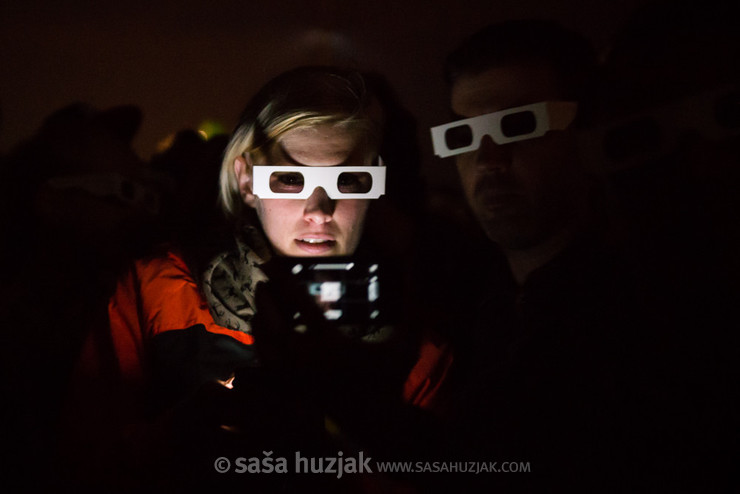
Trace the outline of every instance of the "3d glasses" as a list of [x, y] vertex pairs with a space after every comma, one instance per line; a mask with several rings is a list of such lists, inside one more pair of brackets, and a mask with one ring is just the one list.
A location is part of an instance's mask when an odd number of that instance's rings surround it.
[[740, 134], [740, 88], [728, 84], [651, 110], [613, 121], [582, 133], [579, 140], [580, 151], [586, 161], [593, 163], [603, 169], [614, 171], [631, 168], [664, 155], [678, 148], [682, 138], [692, 133], [711, 140], [718, 140]]
[[508, 109], [461, 120], [431, 128], [432, 141], [435, 154], [443, 158], [477, 150], [484, 135], [490, 136], [497, 145], [540, 137], [550, 130], [563, 130], [571, 124], [575, 117], [577, 109], [577, 102], [546, 101]]
[[307, 199], [317, 187], [323, 188], [331, 199], [376, 199], [385, 193], [386, 168], [379, 159], [379, 166], [253, 166], [253, 194], [262, 199]]

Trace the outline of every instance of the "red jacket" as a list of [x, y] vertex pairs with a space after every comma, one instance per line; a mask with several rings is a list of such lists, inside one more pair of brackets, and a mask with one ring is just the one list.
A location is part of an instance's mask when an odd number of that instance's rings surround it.
[[[174, 335], [183, 336], [197, 327], [202, 334], [200, 342], [213, 339], [248, 351], [254, 341], [250, 334], [222, 327], [215, 323], [204, 298], [183, 259], [172, 251], [163, 257], [137, 261], [129, 272], [120, 280], [108, 306], [110, 332], [105, 339], [93, 334], [85, 343], [80, 369], [83, 375], [95, 375], [106, 369], [127, 385], [138, 387], [148, 378], [148, 366], [152, 356], [152, 343], [157, 337]], [[419, 347], [419, 357], [405, 383], [403, 397], [408, 403], [424, 408], [429, 407], [453, 359], [446, 345], [439, 345], [425, 338]], [[180, 365], [188, 365], [187, 356], [174, 360]]]

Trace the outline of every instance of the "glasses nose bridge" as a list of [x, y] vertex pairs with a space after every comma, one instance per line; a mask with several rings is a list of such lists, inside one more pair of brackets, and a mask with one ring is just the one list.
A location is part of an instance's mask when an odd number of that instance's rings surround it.
[[476, 153], [476, 162], [483, 165], [487, 165], [508, 166], [511, 162], [510, 146], [498, 144], [494, 141], [493, 137], [489, 134], [485, 132], [480, 138], [479, 144]]
[[483, 141], [487, 138], [490, 142], [491, 145], [500, 145], [495, 141], [502, 136], [501, 124], [502, 118], [496, 111], [495, 113], [482, 116], [483, 120], [478, 122], [478, 124], [473, 132], [473, 137], [478, 139], [478, 145], [479, 147], [483, 146]]
[[304, 187], [303, 191], [304, 195], [308, 191], [307, 201], [316, 197], [320, 199], [325, 198], [330, 201], [333, 201], [329, 195], [330, 191], [335, 192], [330, 181], [337, 181], [333, 174], [327, 175], [328, 172], [334, 172], [333, 167], [307, 167], [307, 170], [300, 170], [304, 176]]

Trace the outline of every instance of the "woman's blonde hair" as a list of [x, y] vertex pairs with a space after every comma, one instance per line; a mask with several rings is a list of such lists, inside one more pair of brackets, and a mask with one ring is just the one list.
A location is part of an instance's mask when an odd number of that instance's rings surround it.
[[282, 74], [269, 82], [253, 97], [242, 114], [226, 148], [221, 167], [219, 182], [220, 187], [219, 200], [221, 207], [228, 216], [240, 217], [245, 206], [234, 169], [234, 161], [249, 152], [255, 162], [264, 159], [269, 150], [286, 132], [301, 127], [313, 127], [323, 124], [346, 126], [360, 129], [365, 132], [370, 143], [378, 147], [381, 135], [382, 117], [373, 97], [369, 93], [364, 77], [359, 72], [333, 67], [301, 67]]

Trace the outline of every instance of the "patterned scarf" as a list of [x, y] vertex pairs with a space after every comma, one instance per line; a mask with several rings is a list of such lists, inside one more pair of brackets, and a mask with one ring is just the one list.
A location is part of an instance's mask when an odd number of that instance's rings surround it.
[[236, 248], [218, 255], [206, 266], [203, 279], [203, 289], [213, 318], [218, 325], [247, 333], [252, 333], [251, 321], [255, 313], [255, 291], [258, 282], [268, 280], [260, 266], [271, 258], [271, 251], [262, 233], [256, 228], [249, 226], [244, 228], [235, 236]]

